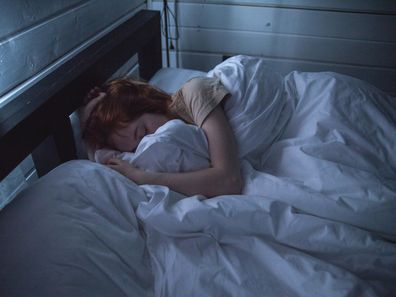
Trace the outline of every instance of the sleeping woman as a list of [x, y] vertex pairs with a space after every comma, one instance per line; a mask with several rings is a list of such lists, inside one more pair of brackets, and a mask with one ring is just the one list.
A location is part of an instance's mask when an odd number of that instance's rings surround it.
[[187, 123], [196, 125], [202, 128], [207, 138], [211, 163], [211, 167], [197, 171], [179, 173], [151, 172], [138, 169], [126, 161], [114, 158], [107, 161], [106, 165], [124, 175], [138, 184], [155, 184], [167, 186], [171, 189], [189, 196], [199, 194], [210, 197], [226, 194], [241, 194], [242, 181], [234, 136], [221, 104], [230, 95], [218, 79], [202, 77], [198, 77], [186, 82], [175, 94], [170, 95], [148, 84], [128, 79], [117, 79], [108, 83], [102, 88], [95, 88], [88, 94], [83, 113], [83, 137], [87, 144], [90, 152], [102, 148], [109, 148], [124, 152], [134, 152], [143, 137], [154, 132], [168, 121], [176, 118], [181, 119]]

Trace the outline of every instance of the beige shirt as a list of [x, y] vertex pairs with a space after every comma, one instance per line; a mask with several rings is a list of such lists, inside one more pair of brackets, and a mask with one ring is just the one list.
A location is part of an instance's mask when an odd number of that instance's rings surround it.
[[203, 123], [212, 110], [225, 98], [230, 94], [224, 87], [218, 78], [196, 77], [186, 82], [176, 93], [172, 95], [172, 102], [170, 106], [170, 111], [178, 115], [187, 122], [201, 127]]

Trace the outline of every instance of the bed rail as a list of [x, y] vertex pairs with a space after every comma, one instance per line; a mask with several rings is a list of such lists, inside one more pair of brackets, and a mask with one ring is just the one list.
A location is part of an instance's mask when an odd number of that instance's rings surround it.
[[[76, 159], [76, 152], [72, 129], [69, 117], [81, 104], [83, 98], [87, 91], [94, 86], [103, 84], [112, 74], [130, 59], [133, 55], [138, 54], [138, 61], [141, 78], [148, 80], [162, 65], [160, 15], [158, 11], [141, 10], [125, 22], [80, 52], [61, 66], [27, 90], [20, 94], [0, 110], [0, 181], [27, 156], [34, 151], [33, 158], [35, 165], [40, 167], [40, 176], [59, 164], [69, 160]], [[52, 158], [58, 161], [54, 164], [45, 165], [40, 164], [52, 154]], [[49, 136], [52, 140], [52, 145], [46, 145], [44, 150], [38, 148]]]

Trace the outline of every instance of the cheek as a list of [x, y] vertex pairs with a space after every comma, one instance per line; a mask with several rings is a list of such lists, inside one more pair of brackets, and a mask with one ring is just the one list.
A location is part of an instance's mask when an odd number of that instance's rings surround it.
[[123, 152], [131, 152], [135, 150], [136, 149], [136, 145], [134, 140], [130, 138], [120, 137], [114, 137], [112, 142], [116, 150]]
[[164, 123], [157, 121], [153, 121], [148, 124], [147, 124], [146, 128], [147, 134], [152, 134], [156, 132], [156, 130]]

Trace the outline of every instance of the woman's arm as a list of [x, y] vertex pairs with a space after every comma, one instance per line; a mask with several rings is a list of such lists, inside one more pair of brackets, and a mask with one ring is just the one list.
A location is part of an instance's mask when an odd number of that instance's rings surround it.
[[203, 123], [202, 127], [208, 140], [210, 156], [212, 167], [198, 171], [179, 173], [170, 173], [148, 172], [140, 170], [134, 167], [127, 162], [117, 159], [110, 160], [108, 166], [118, 171], [132, 180], [139, 184], [155, 184], [164, 185], [178, 192], [188, 195], [202, 194], [207, 197], [211, 197], [226, 194], [240, 194], [242, 189], [242, 181], [234, 136], [230, 126], [221, 107], [217, 106], [208, 116]]

